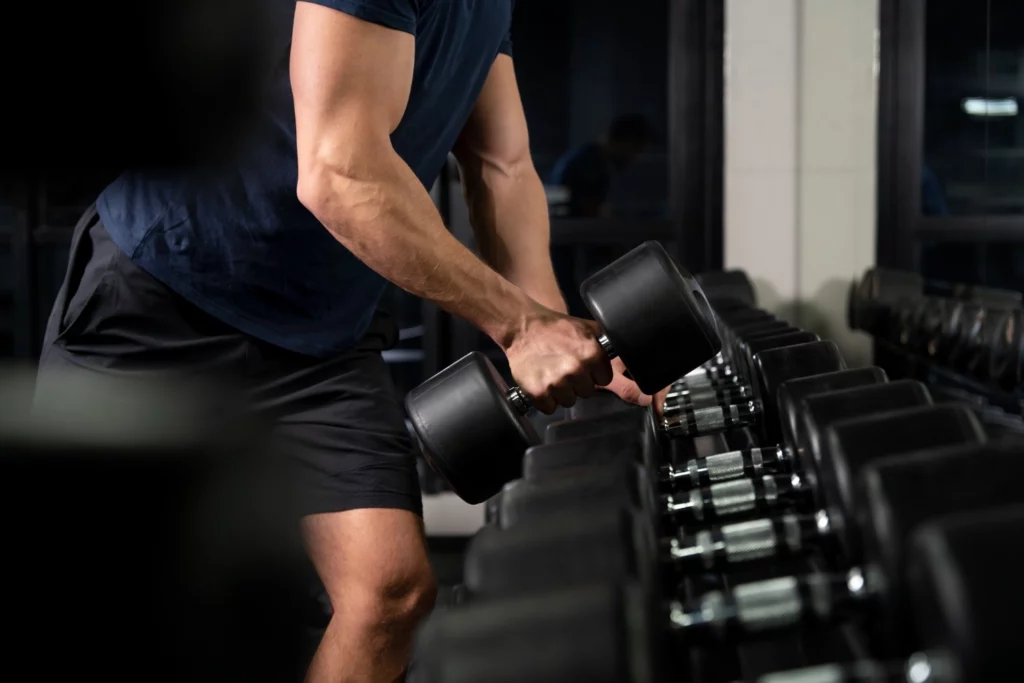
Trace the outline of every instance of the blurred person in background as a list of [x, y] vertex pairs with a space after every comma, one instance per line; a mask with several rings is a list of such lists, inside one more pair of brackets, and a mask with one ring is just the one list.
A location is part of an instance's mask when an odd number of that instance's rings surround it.
[[566, 153], [556, 162], [549, 175], [549, 184], [564, 187], [569, 191], [569, 207], [567, 218], [610, 218], [611, 214], [608, 201], [613, 175], [624, 170], [633, 164], [653, 141], [652, 127], [644, 116], [637, 114], [618, 116], [610, 125], [608, 131], [597, 140]]

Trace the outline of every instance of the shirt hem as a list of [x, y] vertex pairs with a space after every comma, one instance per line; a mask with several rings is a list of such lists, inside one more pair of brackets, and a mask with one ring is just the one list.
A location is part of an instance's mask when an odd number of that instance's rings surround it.
[[369, 21], [386, 27], [407, 33], [416, 36], [416, 21], [377, 7], [369, 6], [362, 0], [304, 0], [306, 1], [336, 10], [357, 18]]
[[98, 201], [97, 210], [103, 224], [114, 243], [139, 267], [173, 291], [206, 313], [241, 332], [289, 351], [318, 358], [327, 358], [348, 352], [356, 348], [359, 342], [355, 340], [348, 344], [339, 346], [323, 346], [297, 342], [292, 338], [286, 337], [230, 308], [217, 303], [194, 288], [182, 284], [172, 271], [157, 267], [150, 263], [142, 263], [136, 256], [134, 246], [124, 243], [120, 230], [114, 229]]

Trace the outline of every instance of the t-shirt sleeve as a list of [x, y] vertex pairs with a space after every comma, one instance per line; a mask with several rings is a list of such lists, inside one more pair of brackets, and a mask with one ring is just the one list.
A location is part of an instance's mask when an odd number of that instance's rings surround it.
[[309, 2], [331, 8], [358, 18], [390, 28], [415, 35], [416, 31], [418, 12], [418, 0], [304, 0]]

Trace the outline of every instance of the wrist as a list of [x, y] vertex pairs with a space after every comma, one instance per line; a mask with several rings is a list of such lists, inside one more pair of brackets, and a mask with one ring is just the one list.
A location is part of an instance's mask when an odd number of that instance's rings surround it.
[[504, 352], [508, 351], [533, 323], [543, 309], [540, 305], [518, 287], [511, 285], [509, 292], [498, 309], [502, 314], [488, 328], [483, 330]]

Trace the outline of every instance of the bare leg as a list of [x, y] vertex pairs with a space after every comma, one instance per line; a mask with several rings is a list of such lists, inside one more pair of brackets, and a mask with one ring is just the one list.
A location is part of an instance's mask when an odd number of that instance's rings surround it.
[[409, 661], [413, 634], [418, 623], [433, 607], [436, 587], [427, 556], [421, 518], [412, 513], [394, 509], [363, 509], [314, 515], [303, 519], [303, 531], [310, 555], [331, 599], [334, 614], [306, 676], [306, 683], [390, 683], [400, 680]]

